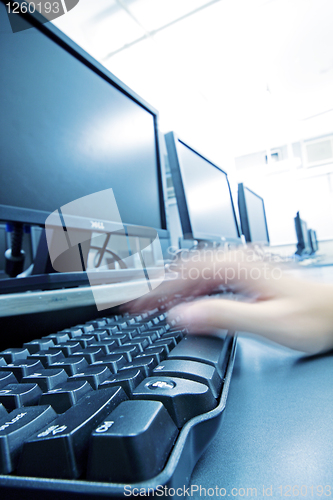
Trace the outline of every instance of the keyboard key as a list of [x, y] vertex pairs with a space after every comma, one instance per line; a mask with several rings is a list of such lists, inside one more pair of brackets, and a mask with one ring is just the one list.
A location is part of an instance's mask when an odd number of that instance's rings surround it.
[[22, 360], [27, 359], [28, 354], [29, 356], [29, 351], [25, 348], [14, 348], [10, 349], [7, 349], [1, 352], [0, 353], [0, 357], [3, 357], [6, 362], [7, 363], [11, 363], [18, 360]]
[[68, 376], [65, 370], [61, 368], [51, 368], [47, 369], [43, 369], [36, 373], [31, 374], [22, 378], [22, 383], [33, 383], [31, 382], [37, 383], [43, 392], [46, 392], [53, 389], [59, 385], [64, 383], [68, 380]]
[[76, 338], [75, 340], [81, 345], [81, 348], [86, 348], [90, 345], [95, 342], [95, 337], [91, 334], [82, 334], [81, 336]]
[[145, 351], [143, 350], [148, 347], [151, 343], [148, 338], [141, 338], [141, 336], [127, 342], [124, 346], [128, 346], [133, 345], [131, 346], [136, 346], [138, 349], [137, 353]]
[[104, 357], [105, 355], [103, 351], [100, 347], [93, 347], [89, 346], [88, 348], [82, 349], [78, 351], [73, 354], [73, 357], [77, 357], [76, 356], [85, 358], [88, 363], [89, 364], [93, 363]]
[[156, 340], [158, 340], [160, 337], [158, 333], [159, 332], [148, 330], [137, 336], [134, 340], [139, 340], [146, 339], [148, 340], [150, 345]]
[[153, 355], [151, 356], [144, 354], [135, 357], [132, 362], [128, 365], [128, 368], [138, 368], [142, 367], [144, 371], [146, 377], [148, 377], [156, 366], [157, 366], [157, 362]]
[[159, 310], [158, 308], [154, 308], [154, 309], [147, 311], [147, 312], [149, 316], [149, 317], [159, 314]]
[[111, 335], [115, 333], [120, 333], [120, 331], [116, 325], [115, 326], [111, 326], [112, 325], [109, 325], [109, 324], [102, 328], [106, 331], [107, 331], [108, 335]]
[[173, 338], [160, 338], [160, 339], [155, 341], [153, 345], [157, 347], [158, 346], [164, 346], [166, 349], [168, 353], [177, 345], [175, 339]]
[[126, 333], [130, 333], [134, 337], [143, 332], [147, 329], [144, 324], [139, 323], [135, 323], [127, 327], [123, 328], [122, 327], [121, 332]]
[[76, 340], [71, 340], [73, 341], [69, 341], [63, 344], [58, 344], [57, 347], [58, 348], [62, 351], [65, 357], [67, 357], [71, 356], [82, 349], [82, 347], [78, 341]]
[[31, 355], [29, 355], [27, 359], [31, 359], [40, 360], [44, 367], [46, 368], [53, 364], [53, 363], [61, 360], [65, 358], [65, 357], [61, 349], [54, 347], [55, 348], [51, 348], [48, 350], [42, 350], [35, 353]]
[[5, 357], [0, 356], [0, 367], [8, 365], [7, 364], [7, 363], [4, 358]]
[[211, 390], [215, 398], [217, 398], [220, 392], [222, 384], [222, 378], [215, 367], [201, 362], [185, 360], [179, 360], [167, 359], [153, 370], [153, 374], [157, 376], [161, 375], [165, 376], [186, 378], [187, 379], [206, 384]]
[[122, 328], [127, 328], [127, 322], [121, 319], [122, 320], [116, 320], [112, 321], [107, 325], [110, 326], [117, 326], [118, 328], [118, 330], [122, 330]]
[[102, 382], [112, 376], [111, 372], [107, 366], [101, 365], [97, 365], [91, 366], [85, 369], [84, 372], [76, 374], [69, 378], [69, 381], [85, 380], [91, 385], [93, 389], [97, 389]]
[[0, 390], [0, 401], [8, 411], [25, 406], [33, 405], [37, 403], [42, 393], [42, 391], [39, 386], [35, 383], [21, 383], [19, 384], [10, 384], [6, 386]]
[[144, 371], [137, 368], [133, 368], [131, 369], [122, 369], [116, 374], [101, 383], [98, 389], [102, 389], [106, 387], [112, 387], [121, 386], [130, 398], [134, 390], [145, 378]]
[[126, 321], [126, 323], [129, 325], [131, 325], [135, 323], [136, 322], [134, 318], [127, 316], [122, 318]]
[[174, 338], [177, 344], [183, 339], [184, 335], [185, 334], [181, 331], [172, 331], [170, 330], [162, 335], [161, 338], [164, 339], [170, 338]]
[[74, 340], [79, 343], [82, 348], [84, 349], [94, 342], [95, 342], [95, 338], [92, 333], [83, 333], [80, 337], [76, 337]]
[[14, 383], [18, 383], [18, 381], [15, 376], [11, 371], [3, 371], [1, 368], [0, 373], [0, 389], [4, 388], [6, 385]]
[[41, 339], [39, 340], [35, 340], [28, 342], [24, 343], [23, 346], [28, 350], [30, 354], [32, 354], [41, 350], [46, 350], [51, 347], [55, 347], [52, 339]]
[[[131, 314], [127, 313], [124, 315], [125, 319], [130, 318], [134, 319], [135, 322], [143, 321], [141, 320], [144, 319], [144, 315], [145, 314]], [[145, 316], [146, 317], [148, 317], [148, 315]]]
[[39, 402], [40, 405], [51, 405], [56, 412], [60, 414], [63, 413], [73, 406], [83, 397], [89, 392], [93, 390], [89, 383], [85, 380], [75, 381], [67, 382], [60, 386], [41, 395]]
[[40, 360], [28, 359], [26, 360], [21, 360], [15, 361], [12, 363], [6, 365], [8, 366], [1, 367], [1, 371], [8, 371], [13, 373], [18, 381], [20, 382], [23, 377], [30, 374], [38, 371], [44, 368]]
[[84, 333], [82, 329], [81, 328], [77, 328], [73, 327], [75, 328], [66, 329], [59, 332], [57, 333], [63, 334], [67, 334], [69, 338], [74, 340], [77, 338], [78, 338]]
[[[89, 324], [80, 324], [75, 326], [76, 329], [80, 329], [82, 332], [83, 333], [89, 333], [94, 331], [94, 329], [93, 325]], [[72, 328], [71, 330], [73, 330]]]
[[94, 328], [95, 330], [104, 327], [107, 323], [107, 321], [103, 319], [100, 319], [96, 320], [90, 321], [86, 323], [87, 325], [91, 324]]
[[130, 333], [120, 333], [120, 332], [117, 334], [113, 334], [109, 336], [109, 339], [115, 341], [118, 346], [124, 345], [127, 342], [133, 338]]
[[158, 327], [155, 326], [152, 328], [147, 329], [144, 333], [146, 335], [148, 335], [152, 333], [156, 333], [158, 338], [162, 338], [161, 337], [165, 332], [166, 334], [166, 329], [163, 325], [163, 327], [158, 326]]
[[107, 329], [97, 329], [93, 331], [95, 332], [91, 332], [91, 334], [94, 338], [94, 342], [98, 342], [104, 339], [107, 339], [109, 334], [108, 333], [106, 330]]
[[110, 339], [106, 340], [107, 339], [103, 340], [99, 341], [101, 342], [97, 342], [90, 344], [90, 347], [98, 347], [102, 349], [104, 355], [110, 354], [117, 346], [118, 348], [118, 343], [114, 340]]
[[148, 319], [145, 320], [141, 322], [138, 323], [141, 324], [146, 328], [144, 329], [147, 329], [151, 328], [155, 327], [155, 326], [152, 320]]
[[111, 322], [122, 320], [123, 316], [124, 315], [115, 315], [117, 314], [114, 315], [110, 317], [103, 317], [105, 318], [102, 318], [106, 320], [108, 325], [111, 324], [113, 323]]
[[75, 356], [71, 356], [67, 358], [66, 358], [62, 361], [56, 362], [51, 365], [52, 368], [59, 367], [64, 369], [69, 376], [75, 375], [77, 373], [81, 372], [86, 368], [90, 365], [89, 364], [84, 357]]
[[10, 474], [17, 466], [20, 452], [25, 441], [33, 434], [53, 421], [58, 416], [50, 406], [36, 406], [16, 409], [0, 420], [0, 474]]
[[0, 405], [0, 419], [1, 419], [6, 416], [7, 416], [7, 411], [3, 405], [2, 404], [1, 402]]
[[153, 355], [155, 356], [158, 363], [159, 365], [167, 356], [167, 352], [166, 347], [162, 345], [158, 346], [155, 346], [155, 344], [152, 345], [147, 347], [147, 348], [145, 351], [146, 354]]
[[140, 353], [140, 348], [139, 350], [138, 346], [128, 345], [125, 344], [111, 352], [110, 354], [123, 354], [129, 363], [130, 363], [135, 355]]
[[99, 364], [103, 364], [103, 365], [108, 367], [112, 374], [119, 372], [117, 371], [128, 363], [124, 355], [122, 354], [110, 354], [105, 356], [100, 360], [96, 362], [91, 364], [90, 366], [94, 366]]
[[68, 333], [64, 333], [60, 332], [59, 333], [51, 334], [41, 338], [45, 339], [49, 339], [52, 340], [55, 345], [63, 343], [65, 343], [71, 338]]
[[167, 411], [161, 403], [156, 401], [141, 401], [126, 401], [120, 404], [92, 433], [88, 465], [88, 479], [99, 481], [110, 481], [128, 483], [141, 481], [152, 478], [162, 470], [177, 436], [178, 430]]
[[160, 321], [159, 317], [157, 316], [153, 317], [150, 318], [150, 320], [154, 323], [152, 324], [157, 325]]
[[211, 410], [217, 406], [216, 400], [207, 385], [192, 381], [175, 377], [159, 377], [156, 376], [145, 379], [133, 392], [133, 399], [148, 399], [161, 401], [168, 411], [178, 428], [180, 428], [189, 420], [193, 417]]
[[93, 391], [87, 395], [65, 413], [57, 418], [53, 423], [34, 435], [24, 444], [18, 470], [19, 475], [27, 476], [72, 479], [80, 477], [84, 469], [86, 458], [86, 453], [91, 432], [106, 418], [115, 407], [127, 398], [123, 390], [119, 387]]
[[227, 339], [215, 337], [189, 335], [184, 339], [173, 349], [168, 358], [169, 359], [184, 359], [196, 361], [201, 361], [209, 364], [217, 368], [220, 374], [224, 375], [226, 359], [228, 359], [226, 354], [231, 342], [231, 337], [227, 337]]

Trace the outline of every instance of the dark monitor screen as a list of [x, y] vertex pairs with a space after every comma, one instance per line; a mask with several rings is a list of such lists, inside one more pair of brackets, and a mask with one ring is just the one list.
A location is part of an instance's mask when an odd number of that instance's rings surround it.
[[172, 132], [165, 136], [168, 151], [168, 155], [182, 226], [184, 236], [196, 239], [209, 240], [215, 240], [238, 241], [240, 236], [230, 189], [227, 174], [206, 158], [177, 138]]
[[238, 201], [239, 209], [242, 231], [247, 242], [269, 244], [269, 237], [264, 202], [263, 198], [258, 195], [242, 184], [238, 184]]
[[305, 253], [310, 254], [312, 250], [311, 249], [311, 243], [309, 237], [307, 225], [305, 221], [300, 218], [299, 211], [294, 219], [297, 238], [297, 253], [300, 254]]
[[123, 223], [152, 227], [161, 230], [166, 229], [160, 167], [156, 111], [123, 85], [110, 73], [49, 23], [15, 33], [11, 31], [5, 5], [0, 2], [0, 86], [1, 90], [0, 135], [1, 167], [0, 200], [0, 219], [6, 220], [7, 206], [19, 207], [29, 212], [38, 210], [32, 221], [43, 224], [48, 214], [65, 204], [87, 195], [112, 187]]
[[317, 250], [318, 252], [318, 243], [316, 233], [316, 231], [312, 229], [308, 229], [308, 234], [310, 245], [311, 245], [312, 253], [315, 253]]
[[305, 249], [309, 250], [310, 248], [311, 250], [311, 244], [308, 233], [307, 224], [305, 221], [301, 220], [301, 222], [303, 238], [305, 245]]

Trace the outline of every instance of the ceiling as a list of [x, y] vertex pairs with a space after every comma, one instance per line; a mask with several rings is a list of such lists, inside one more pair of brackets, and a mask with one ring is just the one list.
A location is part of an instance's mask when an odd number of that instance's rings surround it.
[[77, 6], [53, 23], [103, 64], [119, 78], [160, 111], [160, 126], [163, 131], [173, 130], [204, 152], [209, 152], [211, 157], [236, 156], [309, 136], [332, 132], [333, 102], [333, 0], [80, 0]]

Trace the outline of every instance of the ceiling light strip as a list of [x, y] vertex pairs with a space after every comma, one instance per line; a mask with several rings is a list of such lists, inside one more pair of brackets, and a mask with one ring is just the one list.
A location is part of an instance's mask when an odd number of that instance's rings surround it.
[[221, 1], [222, 0], [213, 0], [197, 8], [178, 18], [155, 30], [147, 31], [145, 29], [136, 19], [134, 15], [128, 13], [129, 9], [124, 7], [120, 1], [116, 0], [118, 5], [122, 6], [131, 17], [139, 24], [141, 28], [145, 30], [147, 34], [129, 43], [125, 44], [117, 50], [111, 52], [104, 57], [102, 61], [106, 61], [112, 57], [120, 52], [133, 46], [140, 42], [145, 40], [150, 37], [152, 37], [156, 34], [170, 27], [175, 24], [180, 22], [197, 13]]

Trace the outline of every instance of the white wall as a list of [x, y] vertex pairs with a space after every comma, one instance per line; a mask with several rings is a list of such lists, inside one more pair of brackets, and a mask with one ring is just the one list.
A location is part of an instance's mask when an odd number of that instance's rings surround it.
[[247, 186], [264, 198], [271, 244], [276, 245], [282, 245], [296, 243], [296, 234], [293, 220], [297, 211], [300, 211], [301, 218], [307, 222], [309, 228], [316, 229], [318, 240], [326, 240], [333, 239], [333, 173], [316, 175], [315, 167], [311, 169], [292, 172], [283, 172], [267, 176], [262, 175], [250, 176], [243, 173], [239, 177]]

